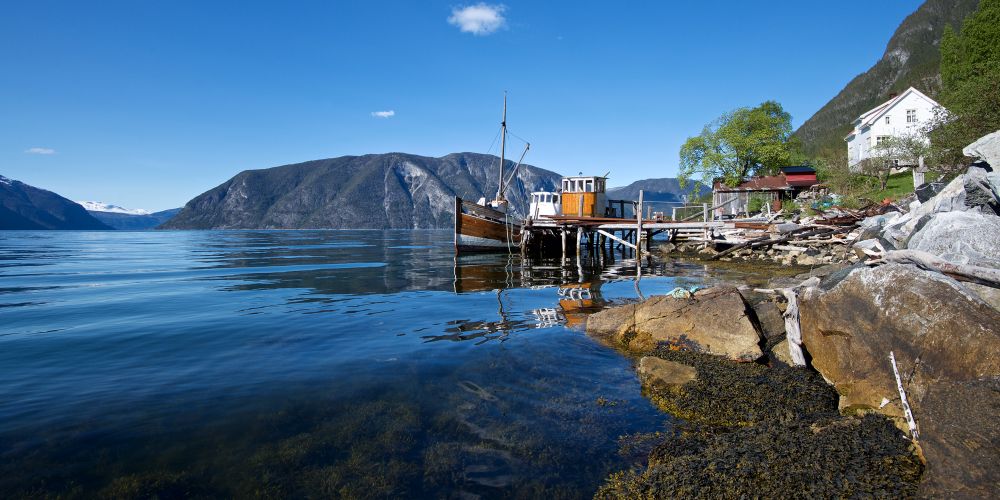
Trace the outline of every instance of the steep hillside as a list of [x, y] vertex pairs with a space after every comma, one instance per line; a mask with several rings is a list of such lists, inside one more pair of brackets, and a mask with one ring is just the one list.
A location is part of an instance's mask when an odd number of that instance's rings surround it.
[[[454, 195], [473, 200], [495, 194], [499, 167], [498, 157], [473, 153], [458, 153], [436, 158], [400, 153], [389, 153], [335, 158], [242, 172], [223, 184], [193, 199], [172, 219], [159, 227], [163, 229], [215, 229], [244, 228], [248, 229], [343, 228], [400, 229], [411, 228], [444, 228], [453, 225]], [[506, 197], [523, 213], [527, 210], [528, 193], [535, 190], [555, 190], [558, 186], [560, 175], [543, 169], [523, 165]], [[507, 168], [513, 168], [513, 162], [507, 162]]]
[[912, 86], [932, 97], [936, 97], [940, 89], [940, 39], [945, 26], [950, 24], [957, 29], [963, 20], [976, 9], [979, 0], [928, 0], [902, 22], [890, 40], [882, 57], [872, 68], [851, 80], [847, 86], [803, 124], [794, 134], [801, 141], [805, 152], [812, 157], [821, 154], [846, 154], [843, 138], [850, 130], [850, 124], [860, 114], [887, 100], [892, 93], [901, 91]]
[[162, 224], [168, 221], [180, 212], [181, 208], [175, 208], [149, 214], [133, 214], [116, 212], [98, 211], [88, 211], [92, 216], [107, 225], [115, 229], [128, 230], [142, 230], [153, 229]]
[[0, 230], [19, 229], [30, 230], [71, 229], [86, 230], [111, 228], [92, 217], [82, 206], [55, 193], [0, 176]]

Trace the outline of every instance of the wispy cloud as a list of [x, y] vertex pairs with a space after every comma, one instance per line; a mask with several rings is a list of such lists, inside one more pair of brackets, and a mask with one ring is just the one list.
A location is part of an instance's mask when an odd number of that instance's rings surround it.
[[371, 116], [377, 118], [392, 118], [395, 114], [395, 110], [386, 110], [384, 111], [375, 111], [371, 113]]
[[37, 147], [33, 147], [24, 151], [25, 153], [30, 154], [47, 155], [51, 155], [56, 154], [56, 150], [49, 148]]
[[453, 8], [452, 14], [448, 19], [449, 24], [459, 27], [460, 31], [471, 33], [478, 36], [489, 35], [506, 26], [506, 19], [503, 14], [506, 10], [506, 6], [499, 4], [494, 5], [483, 3]]

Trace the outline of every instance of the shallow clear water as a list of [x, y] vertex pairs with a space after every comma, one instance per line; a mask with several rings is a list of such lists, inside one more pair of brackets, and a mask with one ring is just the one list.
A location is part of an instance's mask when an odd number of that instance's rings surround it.
[[[469, 495], [589, 497], [608, 472], [628, 466], [630, 458], [618, 455], [618, 436], [668, 429], [671, 421], [643, 399], [630, 360], [587, 337], [581, 327], [585, 314], [606, 304], [715, 280], [705, 268], [675, 263], [646, 268], [637, 288], [634, 260], [563, 266], [550, 262], [533, 262], [530, 270], [508, 255], [454, 257], [448, 231], [205, 231], [201, 232], [0, 232], [0, 496], [97, 495], [432, 497]], [[590, 299], [574, 295], [558, 285], [583, 282], [591, 289]]]

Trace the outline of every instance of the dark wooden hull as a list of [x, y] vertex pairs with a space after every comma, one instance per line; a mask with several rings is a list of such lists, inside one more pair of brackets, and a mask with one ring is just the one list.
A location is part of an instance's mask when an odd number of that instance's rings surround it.
[[494, 209], [469, 202], [456, 197], [455, 208], [455, 246], [456, 252], [489, 252], [512, 251], [520, 246], [521, 226], [503, 213]]

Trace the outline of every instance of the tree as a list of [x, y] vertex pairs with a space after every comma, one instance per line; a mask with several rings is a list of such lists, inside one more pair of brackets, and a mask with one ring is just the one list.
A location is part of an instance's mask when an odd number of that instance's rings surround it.
[[957, 34], [948, 26], [943, 34], [941, 44], [941, 66], [942, 88], [939, 100], [948, 112], [939, 112], [931, 123], [929, 131], [932, 145], [931, 157], [935, 168], [946, 174], [953, 173], [964, 166], [965, 162], [961, 151], [964, 147], [982, 136], [1000, 129], [1000, 0], [981, 0], [977, 11], [967, 18]]
[[878, 180], [881, 192], [886, 189], [888, 178], [892, 170], [899, 167], [908, 165], [913, 166], [917, 165], [920, 157], [926, 157], [928, 146], [925, 138], [918, 134], [907, 134], [905, 135], [888, 137], [872, 146], [869, 157], [860, 163], [860, 171], [862, 175], [873, 177]]
[[787, 165], [792, 155], [793, 145], [790, 138], [792, 132], [791, 117], [776, 101], [767, 101], [755, 108], [739, 108], [723, 115], [705, 127], [700, 135], [688, 138], [680, 150], [680, 166], [679, 179], [683, 187], [691, 178], [699, 177], [706, 185], [711, 185], [713, 180], [721, 178], [726, 184], [734, 186], [750, 176], [773, 173], [781, 166]]

